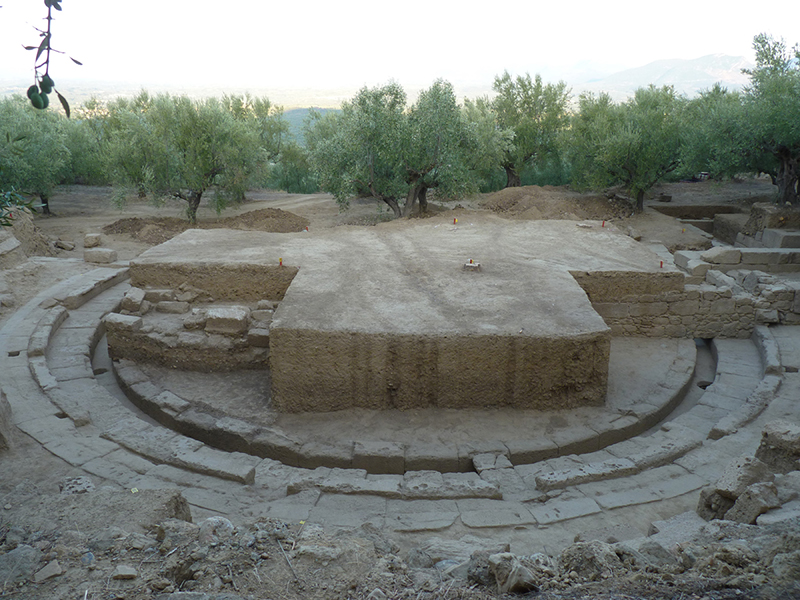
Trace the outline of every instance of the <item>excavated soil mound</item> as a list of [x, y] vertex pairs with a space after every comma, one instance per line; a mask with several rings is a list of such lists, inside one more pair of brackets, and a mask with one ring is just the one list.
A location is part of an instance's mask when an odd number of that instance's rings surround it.
[[154, 245], [162, 243], [189, 229], [208, 229], [219, 228], [284, 233], [299, 232], [309, 225], [308, 219], [280, 209], [266, 208], [248, 212], [235, 216], [206, 221], [199, 221], [193, 225], [186, 220], [173, 217], [155, 217], [145, 218], [135, 217], [121, 219], [104, 227], [103, 232], [107, 234], [128, 234], [138, 241]]
[[19, 241], [21, 249], [25, 256], [54, 256], [56, 252], [49, 243], [48, 239], [34, 223], [32, 215], [24, 210], [13, 210], [13, 225], [9, 228], [0, 228], [0, 243], [13, 236]]
[[504, 189], [486, 196], [482, 203], [485, 208], [508, 217], [529, 220], [550, 220], [554, 219], [571, 220], [608, 220], [630, 216], [632, 209], [630, 204], [598, 195], [581, 194], [570, 191], [567, 187], [549, 186], [524, 186]]

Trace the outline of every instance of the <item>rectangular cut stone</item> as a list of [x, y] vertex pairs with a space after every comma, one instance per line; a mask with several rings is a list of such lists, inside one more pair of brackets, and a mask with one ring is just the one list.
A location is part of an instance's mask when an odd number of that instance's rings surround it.
[[455, 472], [460, 470], [459, 466], [458, 449], [455, 445], [413, 443], [406, 450], [405, 459], [406, 471], [415, 471], [434, 470], [442, 472]]
[[117, 251], [109, 248], [101, 248], [96, 248], [84, 249], [84, 258], [85, 262], [104, 264], [108, 264], [116, 262], [117, 258]]
[[215, 333], [236, 335], [246, 333], [248, 326], [249, 309], [242, 306], [233, 306], [231, 307], [216, 307], [208, 309], [206, 313], [206, 321], [205, 330], [209, 333]]
[[715, 264], [722, 264], [731, 265], [738, 264], [741, 260], [741, 250], [732, 247], [720, 246], [716, 246], [700, 254], [703, 261]]
[[535, 439], [519, 439], [506, 442], [510, 455], [511, 462], [515, 465], [531, 464], [557, 456], [559, 451], [558, 446], [555, 442], [548, 438], [544, 437], [540, 437]]
[[494, 500], [478, 499], [457, 500], [460, 513], [461, 521], [466, 526], [472, 528], [507, 527], [535, 523], [536, 519], [532, 516], [530, 511], [521, 503]]
[[762, 243], [768, 248], [800, 248], [800, 231], [794, 230], [772, 229], [763, 229]]
[[137, 312], [140, 310], [141, 306], [145, 299], [145, 291], [140, 288], [132, 287], [126, 293], [123, 298], [120, 307], [121, 310], [132, 312]]
[[401, 443], [356, 441], [353, 451], [353, 468], [364, 469], [373, 474], [403, 474], [405, 470], [405, 448]]
[[131, 333], [140, 330], [142, 326], [142, 318], [137, 316], [130, 316], [112, 312], [103, 317], [103, 322], [107, 329], [107, 330], [117, 332], [126, 332]]
[[586, 496], [579, 492], [574, 492], [570, 494], [563, 494], [559, 497], [542, 504], [533, 504], [527, 508], [540, 525], [544, 525], [590, 515], [601, 512], [601, 508], [595, 500]]

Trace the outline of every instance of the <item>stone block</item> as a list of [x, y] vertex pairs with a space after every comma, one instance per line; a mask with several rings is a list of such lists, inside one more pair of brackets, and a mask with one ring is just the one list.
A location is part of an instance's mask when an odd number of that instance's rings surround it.
[[84, 235], [84, 242], [83, 244], [85, 249], [90, 248], [95, 248], [101, 246], [101, 235], [98, 233], [89, 233]]
[[251, 319], [260, 323], [264, 324], [268, 324], [272, 319], [274, 314], [274, 310], [253, 310], [250, 315]]
[[403, 474], [405, 470], [405, 448], [403, 444], [391, 442], [362, 442], [356, 441], [353, 450], [353, 467], [357, 469], [364, 469], [373, 474]]
[[129, 315], [124, 315], [117, 313], [108, 313], [102, 320], [107, 330], [113, 332], [125, 332], [130, 333], [138, 331], [142, 328], [143, 321], [141, 317]]
[[577, 468], [542, 474], [536, 477], [536, 488], [545, 491], [596, 481], [621, 477], [635, 473], [638, 469], [631, 460], [623, 458], [617, 458], [600, 462], [592, 463]]
[[687, 316], [696, 314], [699, 309], [699, 300], [683, 300], [681, 301], [670, 303], [669, 313], [673, 315]]
[[510, 454], [510, 461], [515, 465], [532, 464], [544, 460], [558, 456], [558, 446], [551, 439], [544, 437], [540, 437], [535, 439], [519, 439], [505, 442]]
[[701, 281], [705, 279], [706, 274], [711, 267], [710, 263], [700, 260], [690, 260], [685, 268], [692, 277], [698, 277], [702, 278]]
[[455, 445], [435, 444], [426, 444], [414, 443], [406, 449], [405, 461], [406, 471], [417, 471], [434, 470], [442, 472], [455, 472], [459, 471], [458, 449]]
[[190, 304], [188, 302], [172, 301], [159, 301], [155, 306], [155, 311], [168, 314], [183, 314], [189, 312], [190, 308]]
[[84, 250], [84, 261], [86, 262], [100, 264], [109, 264], [117, 261], [117, 254], [116, 250], [108, 248], [101, 248], [97, 247]]
[[467, 499], [457, 501], [462, 523], [468, 528], [509, 527], [535, 523], [535, 519], [524, 504], [504, 501], [481, 499]]
[[724, 246], [715, 246], [701, 254], [701, 259], [709, 263], [716, 264], [722, 264], [731, 265], [738, 264], [741, 260], [741, 250], [732, 247]]
[[257, 347], [269, 347], [269, 340], [270, 334], [269, 329], [263, 328], [250, 328], [247, 333], [247, 343], [252, 346]]
[[702, 251], [679, 250], [674, 253], [674, 261], [676, 266], [685, 270], [688, 270], [690, 261], [695, 260], [701, 260]]
[[757, 483], [747, 487], [741, 495], [737, 498], [735, 503], [731, 509], [725, 514], [725, 519], [747, 524], [755, 525], [758, 517], [771, 509], [780, 507], [781, 506], [777, 493], [777, 489], [773, 483]]
[[175, 290], [170, 289], [145, 289], [145, 300], [152, 303], [156, 304], [163, 301], [172, 301], [176, 300]]
[[565, 493], [554, 499], [542, 504], [529, 506], [529, 511], [540, 525], [544, 525], [599, 513], [602, 509], [595, 500], [586, 496], [580, 492], [576, 492], [571, 494]]
[[353, 466], [353, 449], [352, 444], [340, 444], [336, 445], [313, 441], [305, 443], [299, 451], [299, 466], [303, 468], [316, 468], [321, 466], [331, 468], [349, 468]]
[[145, 292], [142, 288], [131, 287], [126, 293], [121, 302], [120, 309], [134, 313], [140, 312], [141, 306], [145, 299]]
[[776, 324], [780, 323], [780, 318], [778, 310], [757, 309], [755, 312], [755, 317], [756, 323], [761, 324]]
[[774, 250], [767, 248], [750, 248], [748, 249], [743, 249], [741, 263], [743, 268], [750, 268], [749, 265], [776, 265], [782, 263], [781, 258], [782, 252], [778, 250]]
[[474, 469], [479, 474], [486, 470], [490, 469], [511, 468], [512, 464], [505, 455], [493, 453], [484, 453], [473, 456], [472, 460]]
[[209, 333], [217, 333], [225, 335], [239, 335], [245, 333], [248, 327], [249, 309], [243, 306], [233, 306], [229, 307], [216, 307], [208, 309], [206, 315], [206, 323], [205, 330]]
[[771, 482], [774, 478], [767, 465], [757, 458], [744, 456], [728, 464], [714, 487], [716, 492], [727, 499], [736, 500], [752, 483]]

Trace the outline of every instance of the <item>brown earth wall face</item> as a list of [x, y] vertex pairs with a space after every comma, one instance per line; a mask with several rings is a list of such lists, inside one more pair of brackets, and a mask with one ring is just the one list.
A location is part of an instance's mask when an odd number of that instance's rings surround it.
[[603, 271], [593, 272], [571, 271], [571, 275], [586, 293], [592, 303], [613, 302], [622, 297], [683, 291], [685, 278], [684, 274], [676, 271], [650, 272], [616, 271]]
[[263, 299], [274, 301], [282, 300], [288, 288], [298, 271], [298, 267], [234, 263], [176, 263], [142, 264], [134, 262], [130, 265], [131, 286], [147, 289], [177, 289], [184, 285], [205, 294], [207, 299], [230, 301], [253, 302]]
[[283, 412], [320, 412], [354, 408], [381, 409], [510, 407], [547, 410], [603, 405], [606, 394], [611, 336], [609, 332], [566, 338], [536, 338], [524, 336], [473, 336], [453, 335], [431, 336], [374, 334], [355, 332], [330, 332], [282, 328], [273, 328], [270, 335], [273, 408]]

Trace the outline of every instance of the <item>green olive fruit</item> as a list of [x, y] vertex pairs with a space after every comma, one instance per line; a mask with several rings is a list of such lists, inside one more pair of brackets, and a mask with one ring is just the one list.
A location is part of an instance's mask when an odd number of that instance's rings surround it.
[[44, 101], [42, 96], [38, 92], [31, 95], [30, 100], [33, 107], [39, 109], [44, 109]]
[[27, 92], [27, 96], [30, 100], [34, 94], [38, 94], [39, 92], [37, 85], [33, 85], [28, 88]]
[[42, 108], [46, 109], [49, 105], [49, 98], [47, 94], [43, 93], [42, 92], [41, 97], [43, 102], [43, 106]]
[[41, 91], [46, 94], [50, 94], [54, 86], [54, 82], [48, 75], [44, 75], [40, 83]]

